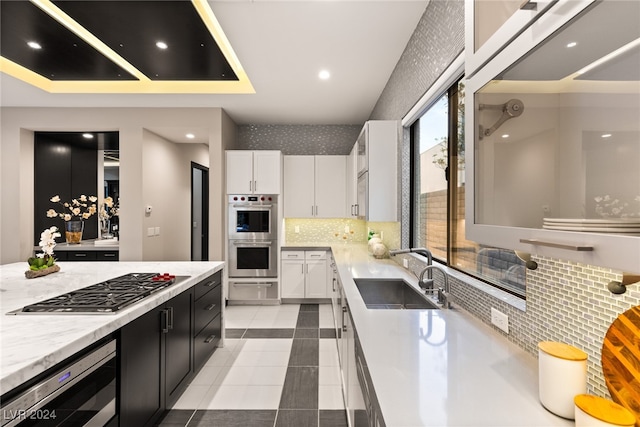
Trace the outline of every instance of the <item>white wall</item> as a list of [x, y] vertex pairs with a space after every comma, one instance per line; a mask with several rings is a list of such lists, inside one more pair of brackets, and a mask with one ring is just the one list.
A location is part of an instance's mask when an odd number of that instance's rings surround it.
[[120, 254], [121, 260], [142, 260], [146, 257], [143, 237], [139, 231], [144, 230], [144, 210], [146, 193], [162, 186], [163, 182], [150, 182], [146, 189], [143, 185], [147, 171], [143, 159], [145, 155], [145, 130], [157, 128], [188, 128], [209, 129], [209, 165], [219, 168], [219, 174], [210, 174], [210, 219], [219, 221], [210, 225], [210, 259], [218, 259], [223, 252], [222, 203], [222, 196], [224, 192], [224, 147], [231, 144], [235, 134], [235, 123], [219, 108], [14, 108], [2, 107], [0, 111], [1, 134], [0, 143], [0, 264], [25, 261], [32, 252], [33, 232], [33, 131], [119, 131], [121, 160], [120, 169], [121, 200], [120, 219], [121, 241]]

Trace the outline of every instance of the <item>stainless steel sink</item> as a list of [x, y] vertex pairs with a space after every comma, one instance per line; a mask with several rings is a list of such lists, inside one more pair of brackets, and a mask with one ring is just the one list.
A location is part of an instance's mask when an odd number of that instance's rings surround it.
[[375, 278], [361, 278], [354, 280], [367, 308], [372, 309], [439, 309], [437, 305], [429, 300], [410, 285], [401, 279], [387, 278], [383, 279]]

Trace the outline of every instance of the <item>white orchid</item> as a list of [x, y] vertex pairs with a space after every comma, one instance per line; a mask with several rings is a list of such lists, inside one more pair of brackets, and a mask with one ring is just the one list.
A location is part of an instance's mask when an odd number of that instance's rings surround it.
[[61, 233], [58, 232], [58, 227], [52, 226], [41, 233], [39, 245], [43, 252], [36, 254], [36, 257], [29, 258], [27, 262], [29, 263], [30, 269], [35, 271], [44, 269], [53, 266], [55, 263], [55, 259], [53, 255], [56, 244], [55, 238], [61, 237]]
[[88, 219], [89, 217], [97, 212], [96, 202], [98, 199], [94, 196], [81, 195], [77, 198], [72, 199], [71, 202], [62, 202], [59, 195], [55, 195], [49, 201], [60, 204], [63, 208], [60, 212], [54, 209], [47, 210], [46, 214], [48, 218], [60, 217], [65, 221], [69, 221], [74, 219], [83, 220]]

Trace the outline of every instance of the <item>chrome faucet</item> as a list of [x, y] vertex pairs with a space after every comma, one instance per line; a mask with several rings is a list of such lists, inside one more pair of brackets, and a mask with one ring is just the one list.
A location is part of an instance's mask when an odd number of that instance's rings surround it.
[[[425, 290], [425, 292], [432, 292], [437, 291], [438, 303], [443, 306], [441, 307], [446, 309], [450, 308], [450, 286], [448, 280], [448, 276], [445, 270], [438, 265], [427, 265], [421, 272], [419, 278], [419, 286]], [[444, 286], [435, 290], [433, 284], [433, 280], [429, 278], [425, 282], [424, 276], [425, 274], [429, 275], [433, 269], [440, 271], [443, 276], [443, 282]]]
[[[413, 252], [423, 256], [427, 258], [427, 266], [431, 266], [433, 262], [433, 258], [432, 254], [428, 249], [424, 248], [411, 248], [407, 249], [390, 250], [389, 253], [390, 256], [394, 256], [400, 254], [404, 254]], [[427, 277], [430, 281], [432, 278], [432, 274], [430, 270], [429, 269]]]

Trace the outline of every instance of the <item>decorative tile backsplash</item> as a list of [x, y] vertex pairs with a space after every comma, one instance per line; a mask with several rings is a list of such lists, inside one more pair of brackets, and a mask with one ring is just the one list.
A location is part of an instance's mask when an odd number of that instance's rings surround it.
[[356, 141], [362, 128], [363, 124], [357, 125], [239, 125], [238, 130], [238, 140], [234, 149], [249, 150], [280, 150], [285, 155], [348, 155]]
[[380, 234], [384, 244], [390, 249], [399, 248], [399, 234], [400, 224], [396, 222], [367, 222], [363, 220], [342, 218], [338, 219], [303, 219], [289, 218], [284, 220], [285, 224], [285, 241], [290, 244], [301, 243], [313, 243], [332, 244], [344, 242], [353, 243], [366, 243], [369, 229]]

